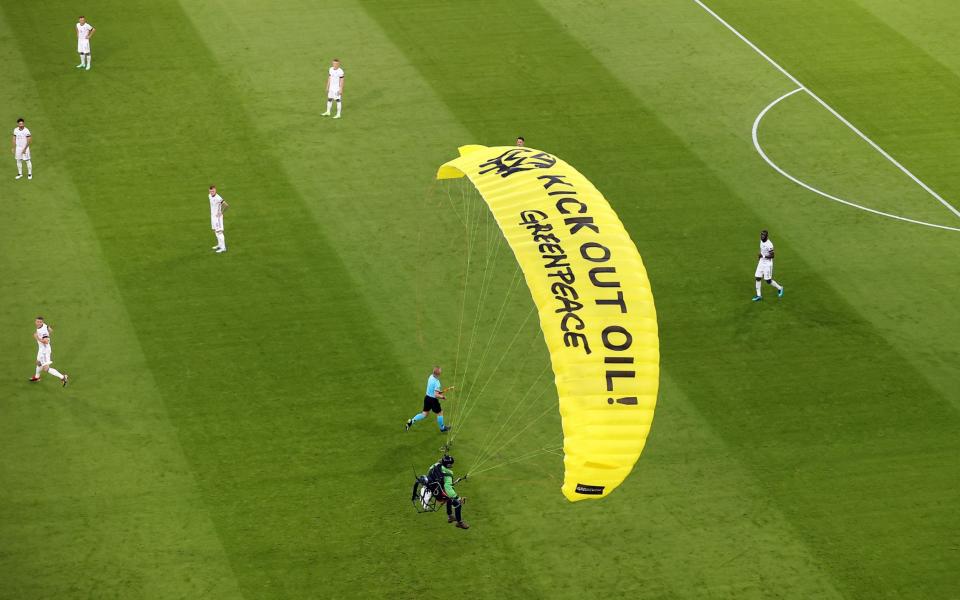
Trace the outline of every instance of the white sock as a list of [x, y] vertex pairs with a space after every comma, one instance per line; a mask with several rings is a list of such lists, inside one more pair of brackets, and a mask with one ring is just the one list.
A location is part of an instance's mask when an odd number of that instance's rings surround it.
[[39, 366], [36, 367], [35, 378], [39, 378], [40, 376], [41, 371], [41, 367]]
[[84, 56], [83, 54], [80, 54], [80, 66], [83, 66], [85, 61]]
[[770, 282], [770, 286], [771, 285], [778, 290], [782, 290], [783, 289], [781, 285], [777, 282], [775, 280], [771, 280]]
[[218, 246], [221, 248], [225, 250], [226, 248], [224, 232], [216, 232], [216, 237], [218, 242]]
[[17, 158], [16, 162], [18, 174], [22, 176], [22, 160]]
[[332, 101], [328, 100], [326, 106], [326, 112], [329, 113], [331, 109], [332, 105]]
[[761, 296], [761, 283], [758, 279], [756, 282], [756, 294], [757, 296]]
[[64, 378], [62, 374], [57, 370], [56, 369], [51, 367], [48, 370], [49, 373], [62, 380]]
[[86, 67], [89, 68], [90, 68], [91, 64], [91, 56], [92, 55], [88, 54], [86, 56]]
[[341, 100], [338, 99], [336, 102], [337, 112], [336, 111], [336, 116], [340, 116], [341, 114]]
[[27, 160], [26, 163], [27, 165], [28, 175], [32, 176], [32, 162], [31, 160]]

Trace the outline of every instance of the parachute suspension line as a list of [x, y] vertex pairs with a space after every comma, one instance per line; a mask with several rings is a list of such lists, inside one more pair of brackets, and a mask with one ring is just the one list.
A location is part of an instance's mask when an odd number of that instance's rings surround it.
[[[499, 360], [481, 389], [476, 395], [480, 398], [490, 382], [495, 376], [501, 364], [510, 351], [529, 320], [536, 310], [536, 305], [534, 304], [529, 311], [508, 345], [501, 355]], [[472, 404], [469, 411], [461, 418], [461, 425], [460, 430], [462, 430], [462, 426], [472, 410]]]
[[[459, 360], [462, 332], [462, 327], [466, 294], [466, 281], [463, 287], [460, 316], [457, 333], [457, 346], [454, 370], [454, 379], [459, 369]], [[464, 273], [464, 278], [468, 277], [469, 272], [470, 252], [470, 247], [468, 238], [466, 234], [469, 230], [468, 225], [469, 214], [465, 211], [464, 216], [460, 222], [464, 225], [464, 238], [466, 246], [465, 251], [467, 267]], [[452, 207], [455, 203], [452, 198], [449, 185], [443, 188]]]
[[[494, 368], [481, 390], [473, 397], [476, 399], [482, 397], [483, 392], [489, 383], [495, 375], [497, 370], [505, 357], [513, 346], [517, 339], [536, 307], [534, 306], [530, 310], [501, 356], [500, 360]], [[472, 414], [475, 402], [465, 409], [460, 424], [458, 431], [463, 431], [463, 426], [470, 414]]]
[[[482, 201], [472, 201], [466, 192], [466, 186], [461, 186], [462, 201], [466, 210], [470, 207], [476, 206], [476, 213], [470, 224], [469, 238], [473, 263], [479, 264], [477, 258], [480, 234], [482, 229], [486, 248], [484, 266], [481, 276], [481, 292], [478, 298], [476, 313], [471, 327], [466, 357], [459, 380], [455, 375], [453, 380], [457, 390], [463, 390], [470, 367], [470, 362], [475, 341], [479, 318], [486, 294], [487, 275], [490, 271], [490, 259], [494, 249], [489, 246], [491, 225], [494, 221], [491, 213]], [[450, 404], [451, 410], [449, 414], [451, 421], [458, 421], [466, 406], [465, 402], [458, 402]], [[469, 287], [469, 275], [465, 273], [462, 312], [464, 307]], [[461, 352], [462, 330], [458, 335], [458, 359]], [[452, 439], [448, 433], [448, 440], [452, 443]]]
[[[465, 211], [473, 215], [465, 235], [469, 242], [471, 249], [471, 263], [467, 265], [467, 271], [464, 276], [464, 283], [461, 310], [461, 320], [458, 333], [457, 367], [454, 374], [453, 382], [458, 390], [463, 390], [463, 384], [458, 375], [460, 371], [459, 360], [462, 353], [463, 337], [463, 318], [465, 314], [466, 297], [469, 291], [470, 270], [474, 270], [471, 265], [477, 263], [476, 256], [478, 250], [479, 233], [483, 228], [482, 224], [485, 214], [484, 207], [479, 203], [470, 203], [465, 190], [465, 186], [461, 186], [461, 198]], [[457, 420], [462, 410], [460, 402], [450, 403], [449, 418], [453, 421]], [[469, 365], [469, 353], [467, 359], [462, 368], [465, 375]], [[448, 446], [450, 439], [450, 434], [447, 434]], [[471, 338], [468, 347], [473, 343]]]
[[[491, 428], [490, 433], [484, 441], [475, 461], [474, 467], [483, 462], [488, 452], [493, 444], [511, 423], [513, 418], [521, 407], [526, 406], [526, 401], [533, 390], [537, 387], [544, 375], [550, 367], [550, 363], [548, 362], [516, 403], [507, 418], [502, 421], [500, 427], [495, 431]], [[508, 398], [512, 396], [512, 392], [516, 385], [512, 385], [506, 397]], [[539, 337], [534, 337], [535, 342]]]
[[[487, 253], [481, 278], [481, 286], [471, 332], [464, 369], [461, 378], [458, 389], [462, 390], [468, 374], [477, 336], [477, 332], [484, 305], [490, 288], [489, 280], [493, 278], [487, 276], [496, 272], [491, 267], [490, 260], [499, 254], [501, 235], [495, 244], [490, 243], [490, 234], [492, 227], [488, 226], [486, 232]], [[491, 212], [486, 210], [490, 223], [495, 223]], [[465, 412], [468, 406], [460, 406], [459, 412]]]
[[510, 297], [517, 285], [523, 279], [519, 277], [521, 271], [518, 264], [512, 278], [498, 312], [493, 329], [482, 352], [478, 367], [476, 369], [477, 374], [470, 385], [464, 388], [466, 396], [463, 401], [463, 406], [466, 407], [474, 396], [473, 389], [479, 375], [482, 371], [486, 358], [503, 321], [503, 317], [506, 315], [505, 309]]
[[[501, 398], [498, 404], [496, 414], [493, 420], [495, 422], [501, 422], [500, 428], [496, 430], [492, 427], [488, 429], [488, 432], [483, 441], [480, 452], [477, 456], [478, 461], [484, 451], [503, 429], [515, 413], [517, 409], [517, 403], [514, 403], [512, 412], [506, 422], [502, 422], [500, 418], [503, 412], [503, 409], [508, 400], [517, 397], [514, 393], [517, 387], [518, 379], [512, 377], [510, 385], [506, 393], [501, 394]], [[538, 328], [535, 335], [531, 338], [531, 342], [522, 354], [522, 358], [516, 370], [517, 373], [525, 373], [527, 364], [532, 356], [534, 356], [533, 347], [541, 340], [541, 332]], [[528, 388], [524, 395], [519, 398], [521, 403], [532, 390], [548, 367], [549, 365], [540, 372], [535, 380]]]
[[[457, 340], [457, 347], [453, 381], [457, 382], [457, 375], [459, 371], [459, 365], [462, 342], [462, 329], [465, 310], [466, 298], [469, 279], [471, 259], [472, 258], [473, 236], [476, 230], [471, 230], [470, 211], [465, 202], [465, 194], [464, 187], [461, 185], [461, 193], [464, 198], [464, 238], [466, 246], [466, 265], [464, 273], [464, 283], [462, 291], [461, 309], [458, 327]], [[453, 200], [450, 194], [449, 187], [446, 187], [448, 199], [453, 203]]]
[[562, 446], [554, 448], [542, 448], [509, 460], [490, 466], [478, 471], [472, 471], [467, 475], [474, 477], [479, 474], [485, 472], [504, 466], [533, 458], [549, 453], [556, 453], [557, 451], [562, 449]]
[[479, 294], [479, 301], [476, 309], [476, 313], [471, 331], [470, 339], [467, 351], [467, 356], [458, 389], [463, 391], [463, 395], [457, 405], [457, 421], [459, 430], [463, 420], [463, 415], [470, 411], [475, 396], [467, 383], [476, 368], [472, 361], [480, 336], [480, 326], [481, 316], [487, 312], [486, 307], [492, 286], [486, 276], [489, 269], [485, 269], [481, 282], [481, 290]]
[[[484, 452], [483, 456], [476, 462], [473, 469], [485, 463], [515, 440], [525, 431], [535, 424], [552, 409], [557, 410], [559, 401], [548, 404], [542, 412], [532, 419], [528, 419], [525, 425], [518, 431], [508, 439], [495, 447], [492, 447], [494, 442], [498, 439], [503, 429], [499, 430], [497, 434], [487, 447]], [[534, 397], [529, 399], [525, 402], [519, 403], [505, 424], [511, 423], [514, 415], [522, 405], [524, 414], [528, 408], [536, 404], [547, 392], [549, 388], [545, 387]]]
[[[466, 227], [466, 208], [464, 205], [464, 216], [461, 216], [461, 210], [457, 208], [456, 203], [453, 199], [451, 194], [449, 185], [443, 185], [445, 190], [447, 199], [451, 207], [452, 212], [456, 215], [459, 221]], [[461, 194], [464, 195], [463, 189], [461, 185]]]
[[[516, 439], [525, 431], [535, 424], [552, 410], [557, 410], [558, 406], [558, 402], [548, 404], [542, 412], [532, 419], [528, 420], [527, 424], [514, 435], [495, 449], [489, 452], [483, 462], [485, 462], [505, 448]], [[545, 390], [537, 396], [537, 400], [543, 396], [546, 390]], [[476, 469], [479, 465], [475, 465]]]

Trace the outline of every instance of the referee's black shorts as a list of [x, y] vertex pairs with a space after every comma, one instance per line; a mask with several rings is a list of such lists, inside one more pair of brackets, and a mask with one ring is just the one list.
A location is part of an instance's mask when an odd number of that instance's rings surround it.
[[442, 412], [440, 401], [436, 398], [425, 394], [423, 406], [423, 412], [431, 412], [438, 413]]

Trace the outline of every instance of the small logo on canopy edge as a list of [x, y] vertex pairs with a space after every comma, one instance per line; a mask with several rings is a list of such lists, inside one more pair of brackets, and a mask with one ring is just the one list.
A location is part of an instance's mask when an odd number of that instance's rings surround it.
[[605, 486], [597, 486], [589, 485], [578, 483], [574, 491], [579, 494], [590, 495], [602, 495], [604, 490]]

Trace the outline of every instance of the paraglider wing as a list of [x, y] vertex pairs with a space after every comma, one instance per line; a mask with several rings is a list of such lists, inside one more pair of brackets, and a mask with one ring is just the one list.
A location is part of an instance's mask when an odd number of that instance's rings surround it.
[[605, 497], [629, 475], [645, 444], [653, 418], [659, 384], [659, 340], [653, 296], [639, 252], [606, 199], [582, 174], [554, 155], [527, 147], [461, 146], [460, 157], [440, 166], [437, 179], [468, 177], [488, 205], [519, 264], [535, 304], [554, 373], [563, 428], [565, 473], [562, 491], [570, 501]]

